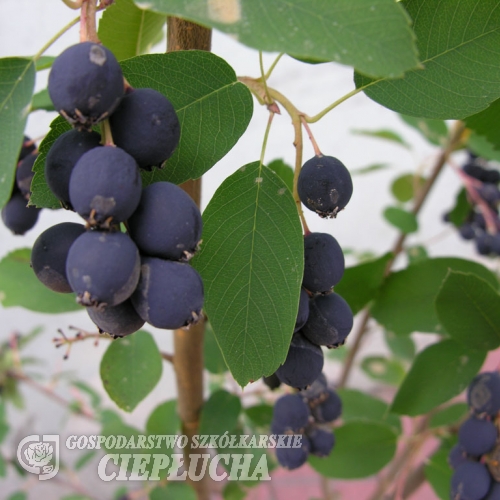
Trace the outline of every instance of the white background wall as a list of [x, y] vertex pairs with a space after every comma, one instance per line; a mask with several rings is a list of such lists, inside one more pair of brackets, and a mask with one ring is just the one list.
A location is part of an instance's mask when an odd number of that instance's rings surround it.
[[[389, 191], [390, 181], [400, 174], [420, 169], [427, 171], [438, 151], [428, 144], [412, 129], [403, 124], [397, 115], [371, 101], [363, 95], [356, 95], [311, 127], [324, 154], [336, 156], [351, 170], [377, 163], [388, 163], [392, 168], [380, 172], [354, 177], [354, 194], [346, 210], [335, 220], [322, 220], [310, 212], [306, 215], [311, 230], [332, 233], [343, 247], [359, 251], [369, 250], [379, 254], [389, 250], [398, 233], [383, 221], [381, 214], [386, 206], [393, 203]], [[99, 376], [99, 363], [106, 345], [104, 341], [96, 348], [90, 341], [74, 346], [69, 360], [63, 361], [61, 351], [54, 348], [52, 341], [58, 328], [67, 330], [68, 325], [94, 330], [85, 312], [52, 316], [14, 308], [4, 309], [0, 307], [0, 340], [5, 340], [13, 332], [27, 332], [38, 325], [43, 325], [44, 331], [26, 352], [45, 359], [45, 365], [37, 372], [56, 376], [70, 372], [94, 386], [104, 394]], [[1, 0], [0, 5], [0, 57], [35, 54], [52, 35], [77, 14], [58, 0]], [[307, 65], [284, 56], [268, 84], [287, 96], [295, 105], [312, 116], [353, 88], [351, 69], [335, 64]], [[410, 243], [432, 243], [428, 248], [432, 255], [459, 255], [476, 258], [472, 246], [458, 239], [455, 233], [441, 222], [441, 215], [452, 204], [458, 188], [458, 180], [449, 167], [443, 173], [421, 214], [419, 232], [409, 238]], [[27, 404], [27, 412], [9, 412], [9, 417], [16, 432], [3, 447], [4, 453], [10, 454], [21, 437], [33, 433], [57, 432], [65, 424], [65, 432], [96, 432], [96, 428], [81, 419], [72, 418], [66, 424], [63, 412], [57, 405], [30, 389], [23, 389]], [[243, 164], [259, 159], [268, 112], [255, 104], [254, 116], [246, 133], [231, 152], [216, 165], [204, 178], [202, 203], [204, 208], [221, 182]], [[238, 44], [225, 35], [213, 33], [213, 52], [227, 60], [239, 75], [259, 76], [258, 53]], [[14, 237], [0, 223], [0, 259], [13, 249], [31, 246], [38, 235], [49, 226], [62, 221], [77, 221], [78, 217], [70, 212], [44, 210], [36, 227], [24, 237]], [[279, 157], [294, 165], [293, 132], [289, 117], [284, 113], [275, 117], [265, 157], [266, 163]], [[124, 416], [130, 423], [141, 426], [149, 413], [158, 403], [175, 396], [172, 368], [165, 364], [162, 380], [152, 394], [131, 414]], [[391, 143], [354, 135], [352, 129], [384, 129], [397, 130], [412, 147], [411, 152]], [[46, 133], [54, 114], [40, 111], [30, 115], [26, 133], [32, 137], [40, 137]], [[56, 55], [67, 46], [78, 41], [78, 27], [74, 28], [49, 49], [48, 55]], [[172, 352], [171, 333], [150, 328], [162, 350]], [[374, 335], [365, 343], [365, 349], [372, 353], [385, 352], [380, 336]], [[2, 496], [20, 484], [17, 476], [9, 473]], [[358, 372], [352, 381], [355, 386], [370, 387], [370, 382]], [[46, 86], [47, 71], [38, 75], [37, 91]], [[304, 160], [314, 156], [305, 134]], [[93, 485], [96, 493], [111, 486], [98, 482]], [[277, 54], [265, 54], [264, 60], [267, 68]], [[58, 391], [67, 398], [71, 395], [62, 383]], [[48, 491], [37, 485], [31, 495], [42, 491], [47, 499]], [[328, 372], [335, 376], [339, 370], [332, 366]], [[92, 486], [95, 474], [90, 474], [88, 480]], [[74, 455], [66, 458], [71, 463]]]

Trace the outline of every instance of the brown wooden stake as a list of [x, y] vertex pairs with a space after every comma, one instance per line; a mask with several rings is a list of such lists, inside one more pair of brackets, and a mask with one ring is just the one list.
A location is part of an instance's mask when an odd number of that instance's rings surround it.
[[[188, 330], [181, 329], [174, 331], [174, 366], [176, 377], [178, 396], [178, 413], [182, 423], [182, 432], [190, 439], [198, 432], [200, 411], [203, 404], [203, 340], [205, 328], [203, 318], [196, 325], [192, 325]], [[196, 49], [210, 51], [211, 47], [211, 30], [181, 19], [173, 17], [167, 17], [167, 52]], [[181, 186], [200, 207], [201, 200], [201, 178], [185, 182]], [[192, 484], [195, 489], [200, 500], [208, 500], [210, 496], [210, 479], [206, 473], [202, 480]], [[189, 445], [184, 449], [185, 465], [187, 470], [190, 465], [190, 457], [191, 449]], [[203, 450], [196, 450], [195, 453], [203, 453]]]

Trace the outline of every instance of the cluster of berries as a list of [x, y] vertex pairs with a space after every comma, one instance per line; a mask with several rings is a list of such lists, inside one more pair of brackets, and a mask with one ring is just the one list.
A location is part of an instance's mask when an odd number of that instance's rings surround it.
[[[491, 167], [487, 162], [471, 153], [469, 153], [468, 161], [462, 166], [462, 177], [464, 178], [472, 207], [465, 220], [458, 229], [460, 236], [466, 240], [474, 240], [477, 252], [481, 255], [500, 255], [500, 219], [498, 213], [498, 206], [500, 202], [500, 191], [498, 187], [500, 180], [500, 172]], [[445, 222], [449, 220], [449, 214], [444, 215]]]
[[[49, 188], [65, 207], [75, 211], [86, 221], [86, 225], [70, 223], [59, 224], [50, 228], [39, 236], [32, 250], [32, 266], [38, 278], [53, 291], [76, 293], [78, 302], [87, 308], [91, 318], [101, 330], [117, 337], [136, 332], [146, 321], [159, 328], [174, 329], [186, 326], [198, 319], [203, 303], [203, 286], [200, 276], [187, 262], [196, 250], [201, 237], [202, 221], [198, 207], [180, 187], [167, 182], [159, 182], [142, 188], [140, 169], [159, 166], [172, 155], [179, 141], [180, 127], [174, 108], [166, 97], [152, 89], [133, 89], [127, 86], [116, 58], [108, 49], [96, 43], [84, 42], [68, 48], [55, 60], [49, 76], [48, 90], [56, 110], [75, 127], [57, 138], [46, 157], [45, 174]], [[103, 146], [100, 135], [91, 126], [109, 118]]]
[[451, 500], [500, 500], [500, 475], [499, 460], [500, 448], [498, 443], [499, 439], [497, 424], [497, 417], [500, 410], [500, 374], [496, 372], [485, 372], [476, 376], [468, 387], [467, 399], [472, 415], [459, 427], [458, 438], [458, 444], [454, 446], [450, 452], [448, 459], [450, 465], [454, 470], [451, 482]]
[[273, 434], [301, 435], [300, 447], [276, 448], [276, 457], [281, 466], [291, 470], [303, 465], [310, 454], [320, 457], [327, 457], [333, 449], [335, 442], [335, 437], [328, 425], [341, 416], [342, 408], [341, 400], [336, 392], [328, 388], [325, 376], [321, 374], [308, 389], [295, 394], [288, 394], [281, 397], [275, 402], [271, 430]]
[[14, 186], [9, 200], [1, 211], [2, 220], [5, 226], [16, 235], [23, 235], [29, 230], [33, 228], [37, 221], [39, 216], [40, 209], [32, 206], [27, 206], [30, 196], [30, 187], [33, 176], [32, 168], [38, 155], [38, 152], [35, 144], [29, 137], [25, 136], [21, 150], [19, 155]]

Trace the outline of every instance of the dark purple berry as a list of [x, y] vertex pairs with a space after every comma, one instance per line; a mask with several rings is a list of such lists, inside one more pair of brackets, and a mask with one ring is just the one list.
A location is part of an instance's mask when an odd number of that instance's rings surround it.
[[55, 292], [64, 293], [71, 293], [72, 289], [68, 281], [66, 273], [66, 261], [70, 248], [76, 239], [85, 232], [85, 227], [80, 224], [66, 222], [52, 226], [39, 235], [33, 246], [31, 254], [31, 265], [38, 279], [47, 287]]
[[276, 389], [281, 385], [281, 382], [275, 373], [274, 373], [267, 377], [263, 377], [263, 381], [268, 388], [274, 391]]
[[278, 434], [283, 434], [288, 432], [297, 433], [301, 432], [308, 424], [310, 415], [310, 411], [307, 405], [298, 394], [286, 394], [276, 400], [273, 410], [272, 432]]
[[309, 403], [314, 404], [323, 401], [328, 395], [327, 391], [328, 387], [326, 376], [322, 372], [315, 381], [305, 390], [301, 391], [301, 395], [305, 397]]
[[78, 160], [87, 152], [99, 146], [100, 146], [101, 135], [93, 131], [89, 132], [85, 131], [71, 130], [60, 135], [51, 147], [46, 157], [45, 164], [45, 177], [47, 184], [54, 195], [66, 206], [70, 207], [69, 186], [72, 171]]
[[334, 286], [340, 281], [344, 273], [345, 266], [344, 257], [342, 250], [336, 239], [328, 233], [319, 233], [313, 232], [304, 237], [304, 268], [303, 287], [313, 293], [329, 293]]
[[35, 152], [37, 148], [35, 144], [29, 137], [25, 135], [23, 139], [23, 143], [18, 158], [18, 162], [22, 161], [25, 157], [31, 153]]
[[289, 470], [293, 470], [298, 468], [302, 466], [307, 460], [311, 447], [309, 440], [305, 435], [302, 435], [301, 446], [296, 448], [292, 447], [280, 448], [276, 447], [276, 458], [280, 465], [285, 468]]
[[462, 167], [462, 170], [468, 175], [478, 180], [482, 180], [485, 169], [473, 161], [466, 164]]
[[142, 183], [136, 161], [122, 149], [111, 146], [105, 146], [92, 149], [83, 155], [76, 164], [71, 175], [69, 187], [70, 202], [77, 213], [92, 224], [103, 225], [113, 223], [123, 222], [130, 217], [138, 205], [141, 195]]
[[493, 184], [498, 184], [500, 181], [500, 173], [499, 171], [490, 169], [491, 170], [486, 170], [483, 176], [483, 182], [485, 182]]
[[451, 481], [451, 500], [483, 500], [490, 488], [491, 482], [491, 477], [487, 469], [484, 464], [477, 462], [472, 462], [468, 461], [458, 466], [453, 475]]
[[477, 252], [481, 255], [489, 255], [492, 250], [492, 235], [484, 232], [476, 236], [475, 240], [475, 244]]
[[31, 190], [31, 184], [34, 174], [32, 170], [34, 164], [38, 155], [35, 153], [33, 153], [28, 155], [21, 161], [19, 163], [16, 170], [16, 184], [19, 190], [26, 199], [29, 199], [30, 194]]
[[477, 226], [479, 228], [483, 230], [487, 229], [486, 228], [486, 222], [483, 214], [479, 212], [477, 212], [473, 214], [473, 224]]
[[478, 187], [478, 192], [482, 199], [486, 201], [489, 205], [496, 205], [500, 200], [500, 192], [496, 185], [484, 183], [479, 189]]
[[339, 295], [334, 293], [324, 296], [317, 296], [310, 301], [310, 312], [308, 320], [301, 331], [309, 340], [315, 344], [330, 347], [337, 347], [343, 344], [353, 325], [353, 314], [347, 302]]
[[333, 389], [327, 389], [326, 394], [320, 402], [312, 405], [311, 412], [316, 422], [321, 423], [327, 423], [332, 422], [340, 417], [342, 413], [342, 402], [340, 397]]
[[316, 156], [305, 162], [301, 169], [297, 186], [300, 199], [303, 204], [309, 209], [317, 213], [322, 217], [335, 217], [339, 211], [345, 207], [351, 198], [353, 190], [352, 180], [349, 172], [345, 166], [336, 158], [329, 156]]
[[495, 371], [491, 372], [484, 372], [477, 375], [472, 381], [468, 387], [467, 392], [467, 401], [472, 410], [479, 415], [483, 413], [493, 417], [500, 411], [500, 374]]
[[139, 88], [127, 93], [116, 110], [110, 118], [110, 122], [113, 139], [116, 145], [122, 148], [135, 158], [140, 168], [146, 168], [154, 166], [159, 166], [172, 155], [178, 144], [180, 136], [180, 127], [177, 115], [170, 101], [162, 94], [151, 88]]
[[500, 483], [493, 480], [489, 491], [487, 496], [486, 496], [484, 500], [500, 500]]
[[123, 302], [131, 296], [139, 280], [140, 268], [140, 257], [136, 246], [126, 234], [118, 232], [87, 231], [75, 240], [69, 251], [67, 260], [66, 273], [72, 289], [77, 295], [78, 302], [87, 307], [99, 307], [114, 306]]
[[457, 443], [450, 451], [448, 457], [448, 463], [452, 469], [456, 469], [459, 465], [465, 462], [469, 459], [467, 453], [461, 445]]
[[320, 457], [325, 457], [329, 456], [334, 447], [335, 443], [335, 437], [332, 431], [326, 430], [314, 426], [310, 426], [306, 431], [306, 434], [310, 442], [311, 447], [310, 452], [313, 455]]
[[166, 329], [176, 329], [187, 326], [197, 321], [200, 315], [203, 304], [203, 283], [197, 271], [188, 264], [149, 257], [141, 257], [141, 276], [136, 290], [132, 296], [132, 302], [137, 312], [142, 318], [153, 326]]
[[112, 52], [102, 45], [91, 42], [84, 42], [69, 47], [60, 54], [53, 63], [49, 76], [48, 85], [48, 92], [55, 108], [61, 114], [72, 124], [80, 128], [90, 129], [92, 125], [108, 117], [118, 105], [124, 93], [124, 82], [121, 68]]
[[470, 223], [465, 223], [460, 226], [458, 230], [461, 237], [466, 240], [471, 240], [475, 238], [475, 231], [473, 225]]
[[323, 368], [324, 360], [324, 356], [321, 348], [307, 340], [299, 331], [293, 335], [289, 350], [285, 362], [277, 369], [276, 374], [283, 383], [295, 388], [301, 389], [305, 389], [317, 379]]
[[301, 288], [298, 311], [295, 325], [294, 332], [298, 331], [303, 327], [307, 320], [309, 315], [309, 296], [307, 292], [304, 288]]
[[480, 419], [476, 417], [471, 417], [460, 426], [458, 433], [458, 441], [467, 454], [474, 456], [479, 456], [487, 453], [493, 449], [497, 440], [497, 430], [493, 422], [488, 420]]
[[168, 182], [157, 182], [144, 188], [137, 209], [128, 221], [130, 234], [142, 253], [149, 256], [172, 260], [188, 260], [195, 252], [201, 236], [202, 228], [202, 220], [200, 211], [188, 194], [176, 185]]
[[101, 333], [104, 332], [117, 337], [122, 337], [133, 333], [140, 329], [144, 324], [144, 320], [138, 315], [130, 300], [127, 300], [115, 306], [110, 306], [100, 309], [90, 307], [86, 309], [91, 319], [99, 329]]
[[33, 206], [27, 207], [27, 201], [21, 193], [15, 192], [5, 206], [2, 208], [1, 213], [2, 220], [5, 226], [12, 231], [13, 234], [18, 235], [22, 235], [34, 227], [38, 219], [40, 209]]

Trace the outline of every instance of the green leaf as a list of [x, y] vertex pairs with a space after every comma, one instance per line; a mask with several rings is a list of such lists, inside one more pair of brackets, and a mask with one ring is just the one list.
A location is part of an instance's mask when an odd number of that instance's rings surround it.
[[178, 184], [187, 180], [198, 178], [207, 171], [231, 149], [246, 129], [253, 113], [253, 100], [247, 87], [238, 81], [234, 71], [224, 60], [209, 52], [190, 50], [169, 53], [140, 56], [121, 62], [124, 75], [132, 86], [152, 88], [166, 95], [173, 105], [178, 115], [181, 127], [181, 135], [180, 142], [173, 156], [168, 160], [162, 170], [156, 169], [143, 175], [144, 185], [159, 181], [168, 181]]
[[500, 129], [498, 126], [498, 118], [500, 115], [500, 99], [498, 99], [492, 103], [484, 110], [465, 119], [466, 126], [477, 134], [484, 137], [496, 150], [500, 150]]
[[449, 269], [463, 272], [472, 273], [484, 279], [494, 287], [498, 287], [497, 279], [487, 268], [475, 262], [457, 258], [433, 258], [410, 266], [406, 269], [392, 273], [384, 282], [376, 299], [371, 311], [374, 318], [387, 329], [397, 334], [408, 334], [415, 331], [424, 332], [441, 332], [440, 327], [434, 304], [436, 297]]
[[451, 446], [444, 445], [426, 461], [424, 471], [425, 477], [440, 500], [449, 500], [450, 496], [450, 487], [453, 471], [448, 463], [448, 456], [451, 449]]
[[81, 381], [73, 381], [72, 385], [88, 395], [90, 398], [90, 403], [93, 409], [97, 409], [100, 407], [101, 399], [100, 395], [93, 388], [87, 384]]
[[171, 481], [165, 486], [159, 486], [153, 489], [149, 494], [149, 500], [196, 500], [197, 496], [194, 490], [187, 484], [180, 483]]
[[358, 135], [376, 138], [385, 140], [396, 143], [408, 149], [411, 149], [411, 146], [407, 143], [404, 140], [400, 135], [390, 130], [385, 130], [385, 129], [374, 131], [369, 130], [353, 129], [351, 133]]
[[93, 459], [97, 452], [94, 450], [90, 450], [80, 456], [75, 463], [74, 467], [75, 471], [79, 471], [81, 469], [86, 465]]
[[416, 351], [415, 345], [411, 337], [407, 336], [398, 336], [393, 333], [389, 331], [385, 331], [385, 340], [389, 348], [394, 355], [402, 359], [410, 360], [410, 361], [414, 359]]
[[391, 254], [387, 253], [377, 259], [350, 267], [346, 269], [342, 279], [339, 284], [335, 286], [335, 292], [340, 294], [349, 304], [354, 315], [361, 310], [366, 305], [375, 298], [379, 288], [383, 284], [385, 270], [388, 262], [391, 258]]
[[5, 460], [1, 454], [0, 455], [0, 477], [5, 477], [7, 472]]
[[200, 420], [200, 425], [198, 434], [202, 435], [215, 434], [221, 435], [227, 431], [231, 431], [235, 428], [242, 408], [240, 400], [237, 396], [231, 394], [224, 390], [218, 390], [211, 395], [202, 408]]
[[146, 429], [149, 434], [158, 435], [172, 435], [177, 434], [181, 426], [180, 420], [177, 411], [177, 400], [169, 400], [156, 407], [150, 415], [146, 424]]
[[457, 195], [454, 208], [448, 213], [449, 221], [459, 228], [466, 220], [472, 209], [472, 207], [467, 198], [467, 194], [465, 188], [462, 188]]
[[378, 163], [379, 164], [368, 165], [368, 166], [356, 169], [350, 170], [351, 175], [363, 175], [369, 173], [376, 172], [374, 171], [384, 170], [388, 168], [390, 168], [390, 166], [386, 164], [382, 164]]
[[390, 425], [362, 420], [358, 421], [352, 420], [335, 429], [336, 443], [334, 451], [327, 458], [321, 458], [310, 456], [309, 463], [317, 472], [326, 477], [342, 479], [352, 479], [368, 477], [376, 473], [392, 460], [396, 450], [397, 435]]
[[429, 421], [429, 428], [436, 428], [438, 427], [456, 425], [469, 414], [469, 406], [465, 403], [458, 403], [449, 406], [446, 408], [433, 415]]
[[475, 133], [471, 133], [467, 141], [467, 148], [469, 149], [479, 156], [485, 159], [500, 162], [500, 151], [491, 144], [486, 137], [479, 135]]
[[283, 161], [284, 160], [278, 159], [280, 160], [273, 160], [268, 164], [268, 168], [274, 171], [284, 182], [292, 193], [293, 191], [294, 169]]
[[271, 423], [273, 415], [273, 406], [264, 403], [245, 408], [244, 411], [251, 421], [258, 427], [269, 427]]
[[484, 280], [474, 275], [450, 271], [447, 276], [436, 298], [436, 309], [439, 321], [451, 338], [462, 344], [470, 350], [493, 350], [500, 346], [500, 296], [494, 288]]
[[205, 328], [204, 339], [204, 361], [206, 369], [213, 374], [221, 374], [227, 372], [228, 368], [225, 361], [211, 326], [207, 321]]
[[420, 132], [423, 137], [433, 144], [438, 146], [442, 146], [446, 143], [448, 135], [448, 128], [446, 122], [442, 120], [436, 120], [421, 118], [400, 114], [400, 118], [408, 125]]
[[42, 110], [50, 111], [54, 111], [54, 107], [51, 100], [47, 89], [44, 89], [34, 95], [31, 106], [31, 111]]
[[0, 60], [0, 192], [0, 207], [3, 207], [10, 197], [19, 153], [23, 142], [24, 132], [34, 89], [35, 79], [35, 66], [33, 60], [21, 58], [5, 58]]
[[409, 19], [403, 7], [391, 0], [357, 0], [354, 8], [351, 0], [337, 0], [333, 2], [324, 2], [320, 0], [243, 0], [223, 3], [203, 0], [134, 0], [139, 7], [168, 15], [175, 15], [224, 32], [237, 38], [239, 42], [262, 51], [291, 53], [298, 58], [339, 62], [356, 67], [360, 72], [370, 75], [395, 77], [418, 65], [413, 33], [409, 25]]
[[114, 4], [106, 8], [99, 23], [98, 36], [101, 41], [107, 48], [111, 50], [119, 61], [143, 54], [149, 52], [152, 46], [161, 41], [163, 37], [163, 29], [166, 20], [165, 16], [139, 9], [131, 0], [116, 0]]
[[4, 307], [9, 307], [20, 306], [33, 311], [51, 314], [67, 312], [82, 309], [76, 302], [74, 294], [63, 294], [51, 291], [44, 286], [37, 278], [30, 266], [31, 254], [31, 249], [27, 248], [15, 250], [4, 257], [0, 262], [0, 301]]
[[10, 495], [7, 499], [8, 500], [27, 500], [27, 494], [21, 490]]
[[418, 188], [422, 187], [425, 182], [425, 179], [419, 176], [415, 176], [412, 172], [407, 174], [404, 174], [394, 180], [391, 186], [391, 191], [394, 196], [398, 201], [403, 202], [407, 202], [411, 200], [415, 195], [414, 189], [416, 184]]
[[228, 481], [225, 486], [223, 490], [223, 500], [243, 500], [248, 494], [243, 490], [241, 485], [237, 482], [233, 481]]
[[242, 385], [274, 372], [286, 357], [295, 323], [303, 271], [303, 235], [295, 203], [291, 194], [281, 179], [266, 167], [256, 162], [244, 166], [225, 180], [215, 193], [203, 215], [204, 227], [203, 242], [200, 253], [191, 261], [203, 278], [205, 289], [205, 308], [227, 364], [236, 380]]
[[401, 426], [400, 417], [389, 412], [389, 405], [384, 401], [375, 397], [358, 390], [348, 389], [339, 389], [337, 391], [342, 401], [342, 420], [346, 422], [363, 419], [375, 422], [380, 422], [391, 426], [397, 434], [401, 433]]
[[71, 127], [67, 121], [59, 115], [51, 122], [49, 131], [39, 146], [39, 154], [33, 167], [34, 175], [31, 186], [32, 193], [30, 199], [30, 205], [34, 205], [38, 207], [49, 208], [54, 209], [61, 208], [61, 203], [52, 192], [48, 186], [45, 179], [45, 160], [48, 152], [55, 141], [62, 133], [71, 130]]
[[486, 355], [486, 351], [472, 351], [452, 340], [448, 339], [432, 345], [428, 347], [418, 354], [411, 368], [394, 399], [390, 410], [396, 413], [413, 416], [423, 414], [462, 392], [477, 373], [481, 367]]
[[416, 264], [428, 259], [429, 256], [425, 247], [418, 245], [410, 247], [406, 248], [406, 254], [408, 258], [409, 265]]
[[406, 373], [404, 366], [398, 361], [393, 359], [389, 359], [382, 356], [370, 356], [363, 359], [361, 366], [362, 370], [371, 378], [391, 385], [399, 385], [403, 379]]
[[112, 400], [122, 409], [130, 412], [147, 396], [156, 385], [162, 375], [162, 358], [155, 341], [151, 334], [145, 331], [138, 331], [132, 335], [114, 340], [109, 346], [102, 359], [100, 367], [100, 374], [105, 389]]
[[499, 56], [500, 36], [500, 11], [497, 0], [441, 0], [439, 4], [425, 0], [409, 0], [402, 2], [413, 20], [413, 28], [417, 38], [417, 45], [421, 58], [422, 68], [409, 71], [402, 78], [374, 80], [358, 74], [354, 75], [357, 88], [363, 89], [366, 95], [383, 106], [398, 112], [413, 116], [435, 119], [462, 119], [483, 110], [491, 103], [500, 97], [500, 67], [496, 62]]
[[36, 71], [41, 71], [47, 69], [49, 69], [52, 65], [56, 58], [55, 56], [40, 56], [36, 61]]
[[383, 214], [386, 220], [402, 232], [406, 234], [418, 231], [418, 223], [415, 215], [414, 214], [397, 207], [388, 207], [384, 210]]

